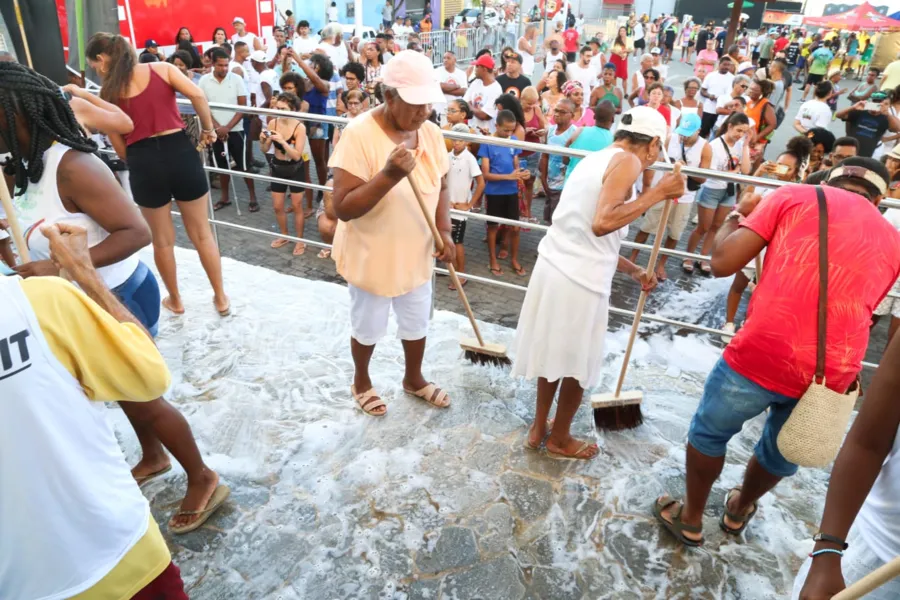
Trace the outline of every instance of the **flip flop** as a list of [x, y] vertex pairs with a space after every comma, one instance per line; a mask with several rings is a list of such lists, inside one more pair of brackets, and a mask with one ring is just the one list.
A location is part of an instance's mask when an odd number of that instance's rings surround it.
[[544, 446], [548, 457], [559, 460], [591, 460], [599, 456], [599, 450], [596, 454], [590, 455], [585, 455], [584, 452], [596, 444], [587, 441], [583, 441], [575, 453], [570, 455], [554, 452]]
[[290, 241], [282, 238], [278, 238], [271, 242], [270, 247], [273, 249], [278, 249], [288, 244]]
[[171, 463], [165, 467], [157, 471], [144, 476], [135, 477], [135, 482], [141, 487], [155, 479], [169, 472], [172, 468]]
[[231, 201], [227, 201], [223, 202], [221, 201], [214, 204], [213, 209], [214, 211], [218, 211], [226, 207], [231, 205], [232, 203]]
[[[690, 547], [698, 547], [703, 545], [705, 539], [695, 540], [686, 537], [683, 532], [696, 533], [702, 534], [702, 527], [687, 525], [680, 520], [680, 516], [683, 508], [683, 503], [665, 495], [653, 501], [652, 512], [655, 518], [681, 543]], [[678, 508], [672, 515], [672, 522], [667, 521], [662, 515], [662, 512], [674, 504], [679, 504]], [[660, 500], [668, 497], [668, 501], [660, 505]]]
[[327, 249], [322, 249], [318, 254], [318, 258], [322, 259], [326, 259], [330, 257], [331, 255], [331, 250]]
[[695, 270], [695, 266], [693, 261], [688, 259], [683, 261], [682, 268], [684, 272], [689, 274], [693, 274]]
[[293, 256], [300, 256], [304, 254], [306, 250], [306, 245], [298, 242], [299, 243], [295, 243], [295, 246], [292, 252]]
[[[356, 393], [355, 386], [351, 385], [351, 394], [353, 398], [364, 412], [369, 415], [379, 417], [385, 416], [386, 412], [386, 405], [374, 389], [374, 387], [363, 393]], [[385, 408], [384, 412], [372, 412], [382, 407]]]
[[522, 277], [526, 276], [527, 274], [526, 270], [520, 265], [517, 267], [513, 267], [514, 271], [515, 272], [517, 276]]
[[[733, 492], [741, 492], [741, 486], [736, 486], [730, 490], [726, 495], [724, 503], [724, 511], [719, 520], [719, 526], [725, 533], [733, 535], [740, 535], [746, 528], [750, 521], [758, 511], [758, 504], [754, 501], [752, 511], [745, 515], [738, 515], [731, 513], [728, 507], [729, 500], [733, 497]], [[735, 529], [728, 527], [725, 521], [725, 517], [741, 524], [740, 528]]]
[[507, 258], [508, 258], [508, 251], [504, 250], [500, 250], [500, 251], [497, 256], [498, 259], [503, 260]]
[[493, 268], [489, 267], [490, 272], [493, 276], [498, 277], [503, 275], [503, 272], [501, 268]]
[[[218, 510], [230, 495], [230, 490], [228, 485], [218, 485], [203, 510], [191, 511], [180, 510], [169, 520], [169, 532], [178, 535], [190, 532], [195, 530], [202, 526], [216, 510]], [[172, 527], [171, 520], [179, 516], [184, 516], [186, 515], [199, 515], [199, 518], [189, 524], [182, 527]]]
[[432, 383], [428, 383], [425, 387], [417, 391], [410, 390], [404, 387], [403, 389], [405, 393], [417, 397], [438, 408], [448, 408], [450, 405], [448, 394], [443, 390]]
[[712, 275], [711, 269], [711, 265], [701, 263], [700, 266], [700, 270], [703, 275], [710, 276]]
[[260, 205], [256, 202], [254, 202], [249, 204], [248, 208], [249, 212], [254, 213], [259, 211], [260, 209]]
[[532, 445], [529, 440], [530, 427], [529, 430], [524, 437], [524, 448], [532, 450], [539, 450], [545, 443], [551, 432], [549, 430], [551, 429], [555, 419], [549, 419], [546, 423], [545, 429], [547, 430], [545, 434], [540, 443], [536, 446]]

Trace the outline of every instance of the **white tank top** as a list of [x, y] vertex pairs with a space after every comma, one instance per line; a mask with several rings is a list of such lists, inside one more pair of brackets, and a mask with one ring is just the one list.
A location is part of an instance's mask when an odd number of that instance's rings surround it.
[[[708, 143], [705, 139], [698, 137], [697, 141], [690, 147], [684, 147], [682, 140], [682, 136], [673, 133], [667, 151], [669, 156], [672, 161], [683, 161], [686, 159], [685, 165], [691, 167], [699, 167], [702, 157], [703, 150]], [[682, 197], [678, 199], [678, 203], [683, 204], [693, 203], [695, 200], [696, 191], [688, 191], [685, 186], [685, 193]], [[655, 186], [661, 179], [664, 174], [660, 171], [656, 171], [651, 185]]]
[[898, 500], [900, 496], [900, 431], [898, 431], [893, 446], [881, 468], [881, 471], [857, 516], [856, 524], [866, 543], [882, 561], [888, 562], [900, 554], [900, 504]]
[[[87, 232], [88, 246], [94, 247], [108, 237], [109, 233], [90, 217], [83, 213], [70, 213], [63, 205], [58, 191], [57, 178], [58, 167], [63, 155], [71, 149], [63, 144], [56, 142], [44, 154], [44, 172], [38, 184], [30, 183], [21, 201], [26, 217], [25, 222], [29, 224], [26, 233], [26, 241], [33, 260], [44, 260], [50, 258], [48, 239], [40, 231], [41, 226], [63, 222], [85, 228]], [[109, 288], [116, 288], [128, 280], [138, 267], [139, 257], [135, 254], [119, 262], [96, 269]]]
[[[614, 155], [624, 151], [620, 148], [611, 146], [588, 156], [580, 161], [571, 174], [564, 188], [558, 205], [553, 215], [553, 223], [538, 247], [539, 254], [573, 281], [596, 293], [610, 295], [612, 281], [618, 262], [620, 247], [628, 232], [627, 225], [612, 233], [602, 236], [595, 235], [592, 226], [605, 174], [610, 161]], [[634, 199], [634, 187], [631, 195], [629, 202]]]
[[516, 52], [522, 56], [522, 71], [524, 75], [530, 79], [533, 77], [535, 62], [534, 54], [529, 53], [519, 47], [519, 43], [526, 38], [522, 37], [517, 42]]
[[53, 355], [17, 277], [0, 277], [0, 297], [4, 309], [0, 313], [0, 529], [0, 598], [7, 600], [53, 600], [69, 598], [91, 587], [110, 572], [146, 533], [149, 520], [149, 505], [135, 483], [113, 431], [106, 420], [104, 403], [88, 400], [77, 381]]

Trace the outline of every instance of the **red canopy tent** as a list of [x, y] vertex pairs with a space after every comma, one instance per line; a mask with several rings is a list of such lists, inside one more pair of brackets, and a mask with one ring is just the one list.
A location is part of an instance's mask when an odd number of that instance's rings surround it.
[[846, 12], [833, 15], [818, 17], [806, 17], [803, 21], [805, 25], [814, 26], [838, 30], [858, 31], [862, 30], [875, 32], [879, 31], [900, 30], [900, 20], [895, 20], [878, 13], [870, 3], [864, 3]]

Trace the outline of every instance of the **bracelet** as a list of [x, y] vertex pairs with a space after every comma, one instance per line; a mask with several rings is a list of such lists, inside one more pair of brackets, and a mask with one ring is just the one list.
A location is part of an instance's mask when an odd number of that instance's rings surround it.
[[202, 133], [203, 133], [215, 134], [215, 128], [212, 128], [208, 129], [202, 129]]
[[849, 546], [846, 541], [838, 537], [820, 532], [813, 536], [813, 541], [818, 542], [822, 541], [835, 544], [839, 546], [845, 551]]
[[808, 555], [811, 559], [821, 555], [826, 554], [836, 554], [842, 557], [843, 555], [843, 551], [835, 549], [822, 549], [812, 552]]

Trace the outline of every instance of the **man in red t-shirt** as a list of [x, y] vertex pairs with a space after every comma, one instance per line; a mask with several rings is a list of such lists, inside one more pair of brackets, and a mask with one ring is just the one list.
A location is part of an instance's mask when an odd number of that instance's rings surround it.
[[774, 51], [776, 54], [784, 51], [789, 44], [790, 43], [786, 32], [782, 32], [779, 37], [774, 43]]
[[[728, 492], [720, 527], [728, 533], [740, 534], [757, 510], [757, 500], [798, 468], [783, 457], [776, 444], [779, 431], [814, 378], [817, 346], [818, 262], [818, 200], [815, 186], [793, 185], [776, 190], [760, 202], [760, 195], [745, 196], [717, 233], [711, 262], [714, 275], [729, 278], [766, 249], [761, 279], [750, 301], [746, 321], [707, 378], [702, 398], [690, 426], [686, 456], [686, 496], [683, 503], [664, 495], [655, 502], [654, 513], [663, 525], [686, 545], [702, 544], [702, 518], [709, 494], [724, 465], [727, 442], [751, 419], [769, 409], [762, 435], [747, 466], [742, 485]], [[825, 385], [842, 394], [855, 383], [866, 351], [873, 312], [900, 274], [900, 235], [875, 207], [887, 193], [889, 177], [886, 168], [874, 159], [854, 156], [829, 172], [825, 191], [828, 214], [828, 298]]]
[[562, 34], [564, 49], [567, 55], [567, 61], [572, 64], [577, 59], [579, 35], [577, 30], [573, 28], [565, 30]]

